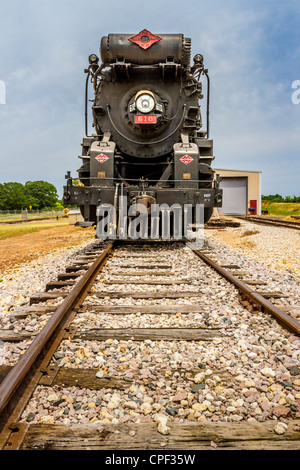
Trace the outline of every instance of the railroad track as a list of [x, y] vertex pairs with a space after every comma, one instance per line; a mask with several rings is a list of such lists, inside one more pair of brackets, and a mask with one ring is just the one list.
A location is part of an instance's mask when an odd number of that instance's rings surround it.
[[[249, 420], [246, 408], [241, 419], [234, 412], [237, 402], [240, 407], [242, 398], [228, 398], [237, 380], [243, 385], [234, 392], [242, 397], [255, 394], [238, 367], [222, 367], [224, 358], [219, 357], [223, 342], [233, 341], [240, 324], [234, 324], [227, 312], [239, 308], [236, 288], [249, 304], [249, 328], [255, 329], [260, 308], [267, 328], [272, 317], [295, 336], [300, 334], [300, 322], [273, 304], [271, 299], [284, 297], [283, 293], [267, 292], [263, 282], [244, 278], [246, 274], [239, 266], [222, 264], [219, 260], [212, 260], [213, 254], [204, 250], [192, 252], [179, 243], [162, 251], [160, 244], [123, 244], [115, 242], [104, 245], [97, 244], [59, 275], [57, 281], [47, 284], [45, 291], [32, 296], [28, 308], [11, 313], [11, 322], [34, 316], [49, 315], [49, 320], [38, 335], [32, 337], [29, 333], [0, 330], [0, 341], [7, 343], [28, 342], [28, 346], [15, 366], [0, 366], [0, 450], [67, 449], [130, 450], [162, 449], [199, 450], [215, 448], [228, 449], [300, 449], [300, 424], [295, 403], [274, 419]], [[273, 393], [278, 384], [271, 371], [258, 393]], [[225, 298], [222, 290], [228, 281], [233, 284]], [[190, 274], [189, 269], [199, 265], [199, 277]], [[294, 369], [292, 378], [298, 385], [300, 372]], [[288, 390], [295, 385], [286, 380], [284, 385]], [[224, 409], [228, 400], [236, 405]], [[234, 362], [234, 353], [227, 352], [228, 357]], [[200, 397], [203, 390], [206, 394], [203, 401]], [[275, 336], [281, 334], [281, 329], [274, 332]], [[212, 351], [206, 355], [211, 344]]]
[[296, 230], [300, 230], [300, 223], [298, 222], [281, 220], [279, 219], [277, 220], [272, 218], [264, 217], [266, 216], [261, 217], [247, 216], [237, 216], [237, 218], [251, 222], [258, 224], [273, 226], [283, 227]]

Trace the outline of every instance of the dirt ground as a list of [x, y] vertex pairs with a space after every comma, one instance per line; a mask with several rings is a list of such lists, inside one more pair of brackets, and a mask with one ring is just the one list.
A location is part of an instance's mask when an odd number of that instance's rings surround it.
[[[244, 247], [250, 249], [250, 250], [256, 246], [254, 242], [248, 237], [241, 237], [241, 233], [237, 233], [233, 231], [226, 230], [218, 232], [218, 236], [219, 240], [226, 244], [230, 245], [235, 248], [239, 248]], [[253, 234], [255, 234], [255, 230], [253, 230]]]
[[0, 279], [2, 274], [9, 272], [11, 269], [16, 268], [25, 263], [34, 260], [41, 256], [46, 255], [54, 250], [66, 247], [71, 247], [79, 245], [85, 241], [94, 238], [96, 231], [92, 228], [85, 229], [71, 225], [43, 229], [33, 233], [29, 233], [13, 237], [0, 240]]

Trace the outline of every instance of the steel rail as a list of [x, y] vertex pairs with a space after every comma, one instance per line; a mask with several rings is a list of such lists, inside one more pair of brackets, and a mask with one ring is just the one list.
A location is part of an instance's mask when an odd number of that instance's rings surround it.
[[84, 274], [62, 303], [57, 309], [49, 321], [28, 348], [24, 354], [4, 379], [0, 386], [0, 416], [5, 409], [11, 399], [19, 388], [22, 382], [45, 347], [58, 328], [67, 313], [79, 305], [87, 294], [97, 275], [99, 270], [106, 261], [116, 242], [112, 241], [99, 257]]
[[300, 335], [300, 323], [295, 319], [291, 317], [284, 312], [261, 295], [256, 292], [252, 289], [248, 285], [237, 278], [228, 271], [223, 268], [200, 251], [198, 250], [193, 250], [194, 253], [210, 266], [214, 268], [218, 272], [225, 278], [232, 283], [251, 300], [260, 305], [263, 309], [271, 314], [287, 328], [298, 335]]
[[264, 218], [258, 218], [249, 216], [243, 217], [245, 216], [235, 216], [235, 217], [248, 222], [256, 224], [260, 224], [265, 225], [282, 227], [296, 230], [300, 230], [300, 223], [289, 221], [276, 220]]

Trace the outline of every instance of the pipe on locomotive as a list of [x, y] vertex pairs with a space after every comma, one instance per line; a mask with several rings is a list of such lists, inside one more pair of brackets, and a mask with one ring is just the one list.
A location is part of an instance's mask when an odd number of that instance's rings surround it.
[[103, 63], [99, 68], [99, 59], [97, 55], [92, 53], [89, 57], [89, 67], [83, 71], [88, 74], [87, 75], [85, 87], [85, 131], [86, 137], [93, 137], [89, 135], [88, 134], [88, 91], [89, 79], [91, 75], [95, 81], [93, 82], [97, 81], [96, 76], [97, 71], [100, 69], [102, 70], [102, 67]]
[[[196, 54], [193, 59], [194, 60], [194, 64], [191, 68], [191, 70], [195, 79], [199, 82], [202, 74], [206, 76], [207, 82], [207, 94], [206, 115], [206, 129], [207, 127], [206, 134], [207, 138], [209, 138], [209, 133], [210, 127], [209, 123], [210, 105], [210, 79], [208, 73], [208, 69], [204, 69], [204, 62], [203, 64], [204, 59], [202, 54]], [[196, 79], [195, 75], [198, 71], [198, 76]]]
[[210, 80], [207, 69], [204, 72], [205, 76], [206, 74], [207, 82], [207, 104], [206, 111], [207, 129], [207, 138], [209, 138], [209, 116], [210, 98]]
[[87, 75], [85, 87], [85, 133], [86, 137], [90, 137], [92, 136], [88, 135], [88, 89], [90, 74], [90, 66], [87, 70]]

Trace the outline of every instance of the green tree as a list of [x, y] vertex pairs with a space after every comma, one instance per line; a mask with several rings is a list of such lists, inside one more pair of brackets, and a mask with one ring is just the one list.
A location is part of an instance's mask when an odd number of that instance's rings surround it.
[[263, 194], [262, 199], [263, 201], [276, 202], [284, 202], [284, 198], [281, 195], [277, 194], [276, 195], [272, 195], [264, 196]]
[[0, 182], [0, 210], [4, 210], [5, 200], [5, 189], [4, 184], [1, 184]]
[[34, 181], [32, 182], [30, 181], [25, 183], [25, 193], [27, 200], [27, 206], [31, 205], [35, 209], [39, 209], [54, 208], [56, 205], [59, 199], [57, 192], [56, 187], [50, 183], [43, 181]]
[[13, 182], [6, 183], [0, 184], [0, 206], [1, 210], [20, 210], [26, 207], [26, 203], [27, 201], [25, 193], [24, 187], [21, 183]]
[[282, 202], [287, 203], [296, 203], [300, 202], [300, 196], [286, 196], [284, 199], [281, 195], [277, 194], [275, 195], [267, 195], [269, 196], [262, 195], [262, 201], [265, 202], [269, 202], [278, 203]]
[[288, 196], [285, 198], [285, 202], [299, 203], [300, 201], [300, 197], [298, 196], [293, 195], [295, 196], [292, 197]]

